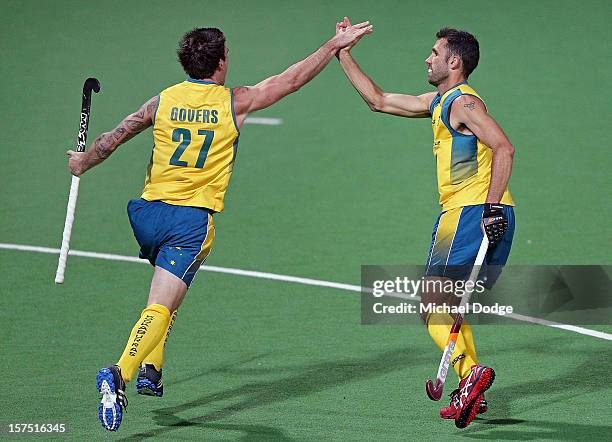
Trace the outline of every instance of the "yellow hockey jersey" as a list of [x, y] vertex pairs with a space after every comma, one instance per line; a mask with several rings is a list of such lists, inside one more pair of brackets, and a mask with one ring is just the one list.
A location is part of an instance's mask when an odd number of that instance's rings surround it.
[[[463, 134], [452, 128], [450, 121], [449, 111], [454, 100], [463, 94], [472, 95], [482, 100], [475, 90], [466, 83], [460, 83], [450, 89], [441, 96], [437, 94], [430, 106], [434, 141], [433, 148], [433, 153], [436, 159], [439, 201], [443, 211], [470, 205], [485, 204], [491, 178], [492, 150], [479, 140], [476, 136]], [[513, 200], [507, 188], [501, 200], [502, 204], [515, 206]]]
[[239, 133], [233, 107], [233, 90], [209, 81], [189, 79], [166, 89], [159, 94], [159, 102], [153, 118], [153, 129], [154, 145], [142, 195], [143, 199], [150, 201], [156, 200], [176, 205], [208, 208], [216, 212], [222, 212], [224, 205], [224, 198], [232, 172], [232, 168], [236, 153]]

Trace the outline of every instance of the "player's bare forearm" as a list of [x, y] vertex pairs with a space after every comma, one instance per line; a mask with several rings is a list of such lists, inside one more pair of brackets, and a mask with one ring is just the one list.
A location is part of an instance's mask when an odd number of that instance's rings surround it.
[[332, 41], [328, 41], [308, 57], [294, 64], [280, 74], [268, 78], [252, 87], [239, 87], [234, 90], [235, 108], [239, 126], [241, 126], [248, 113], [254, 111], [263, 109], [270, 106], [286, 96], [298, 90], [320, 73], [338, 50]]
[[275, 103], [284, 97], [298, 90], [310, 81], [327, 66], [338, 50], [352, 43], [366, 34], [372, 32], [372, 27], [367, 21], [353, 26], [341, 35], [336, 35], [307, 57], [291, 66], [280, 74], [268, 78], [253, 86], [236, 88], [234, 92], [234, 104], [239, 126], [241, 125], [248, 113], [268, 107]]
[[337, 43], [330, 39], [308, 57], [301, 61], [293, 65], [279, 75], [278, 80], [290, 85], [290, 89], [294, 90], [298, 89], [310, 81], [324, 69], [331, 60], [339, 48]]
[[83, 152], [68, 151], [68, 155], [70, 156], [69, 167], [74, 176], [80, 176], [88, 170], [103, 162], [122, 144], [126, 142], [153, 124], [153, 117], [158, 101], [158, 97], [154, 97], [148, 101], [136, 112], [127, 116], [119, 124], [113, 131], [104, 133], [98, 136], [93, 142], [87, 151]]
[[486, 201], [488, 203], [498, 203], [500, 202], [507, 187], [511, 174], [513, 162], [514, 150], [513, 146], [509, 143], [504, 146], [499, 146], [492, 150], [492, 164], [490, 185]]
[[271, 83], [278, 83], [278, 90], [280, 94], [287, 95], [296, 91], [310, 81], [324, 69], [339, 49], [336, 42], [329, 40], [320, 47], [313, 53], [304, 59], [294, 64], [278, 75], [270, 78], [264, 81]]
[[339, 57], [340, 64], [345, 74], [353, 86], [368, 105], [373, 111], [380, 111], [383, 104], [383, 97], [384, 93], [382, 89], [376, 85], [374, 81], [367, 76], [359, 66], [348, 50], [343, 50], [339, 52]]
[[514, 153], [514, 147], [502, 129], [488, 113], [482, 101], [476, 97], [469, 95], [464, 95], [459, 97], [453, 102], [451, 110], [451, 119], [457, 123], [464, 125], [480, 140], [492, 149], [492, 160], [491, 179], [486, 203], [499, 203], [507, 187], [511, 175]]
[[[348, 79], [372, 111], [387, 113], [393, 115], [411, 118], [423, 118], [429, 116], [429, 107], [436, 94], [435, 92], [426, 93], [417, 96], [411, 95], [384, 92], [372, 79], [368, 77], [351, 55], [350, 51], [354, 44], [339, 51], [338, 56], [340, 64]], [[351, 25], [349, 19], [345, 17], [343, 23], [337, 23], [336, 28], [337, 34], [341, 34], [346, 27]]]
[[429, 116], [429, 106], [436, 94], [435, 92], [426, 93], [417, 96], [402, 94], [385, 92], [371, 79], [366, 75], [354, 59], [348, 50], [341, 50], [339, 53], [339, 59], [341, 66], [347, 77], [353, 86], [368, 105], [372, 111], [410, 118], [424, 118]]

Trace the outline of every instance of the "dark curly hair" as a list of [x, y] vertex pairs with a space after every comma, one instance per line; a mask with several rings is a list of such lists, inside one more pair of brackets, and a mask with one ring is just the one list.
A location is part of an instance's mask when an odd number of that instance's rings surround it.
[[194, 28], [183, 36], [179, 44], [179, 48], [177, 51], [179, 61], [185, 71], [192, 79], [199, 79], [210, 78], [218, 67], [220, 60], [225, 60], [225, 38], [223, 33], [217, 28]]
[[447, 46], [450, 53], [459, 56], [463, 63], [463, 72], [466, 78], [470, 75], [477, 66], [479, 61], [479, 44], [476, 38], [468, 32], [451, 28], [442, 28], [436, 35], [437, 39], [443, 38], [447, 40]]

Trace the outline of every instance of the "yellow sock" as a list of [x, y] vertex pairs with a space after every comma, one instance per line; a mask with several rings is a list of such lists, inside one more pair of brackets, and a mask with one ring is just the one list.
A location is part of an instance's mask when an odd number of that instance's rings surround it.
[[[466, 348], [465, 347], [466, 352], [470, 357], [473, 362], [473, 364], [477, 364], [478, 362], [472, 330], [470, 325], [464, 318], [461, 328], [460, 333], [463, 337]], [[471, 365], [467, 367], [468, 371], [471, 367]]]
[[[472, 330], [468, 323], [464, 320], [457, 339], [451, 361], [454, 369], [460, 379], [464, 378], [469, 374], [471, 366], [477, 364], [476, 352], [473, 340]], [[430, 335], [441, 351], [444, 350], [448, 340], [453, 321], [451, 315], [444, 313], [432, 313], [428, 319], [427, 328]]]
[[153, 364], [157, 370], [161, 370], [164, 362], [164, 350], [174, 323], [176, 319], [177, 315], [177, 309], [172, 314], [164, 335], [164, 337], [150, 353], [146, 356], [142, 362], [142, 364]]
[[158, 304], [152, 304], [143, 310], [140, 318], [133, 328], [123, 353], [120, 358], [117, 364], [121, 369], [122, 377], [126, 383], [130, 381], [139, 367], [142, 360], [154, 349], [163, 337], [163, 334], [167, 327], [170, 319], [170, 312], [165, 306]]

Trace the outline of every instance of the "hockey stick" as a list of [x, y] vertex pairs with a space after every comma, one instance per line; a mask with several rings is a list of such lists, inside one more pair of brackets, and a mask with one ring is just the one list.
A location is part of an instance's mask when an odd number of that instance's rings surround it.
[[[63, 233], [60, 254], [55, 279], [55, 284], [62, 284], [64, 281], [64, 276], [66, 265], [72, 228], [73, 225], [80, 178], [73, 175], [72, 178]], [[84, 83], [83, 87], [81, 115], [76, 147], [76, 152], [84, 152], [86, 147], [87, 135], [90, 111], [92, 90], [97, 93], [100, 91], [100, 82], [95, 78], [88, 78]]]
[[[444, 385], [451, 359], [463, 320], [463, 315], [458, 313], [455, 318], [451, 328], [448, 340], [441, 359], [437, 374], [435, 385], [432, 380], [428, 380], [426, 384], [426, 391], [429, 398], [436, 401], [441, 399]], [[459, 306], [460, 312], [468, 303], [474, 286], [487, 252], [489, 243], [486, 233], [484, 235], [474, 263], [469, 280], [473, 283], [469, 284], [470, 290], [466, 289], [466, 292], [463, 296]]]

